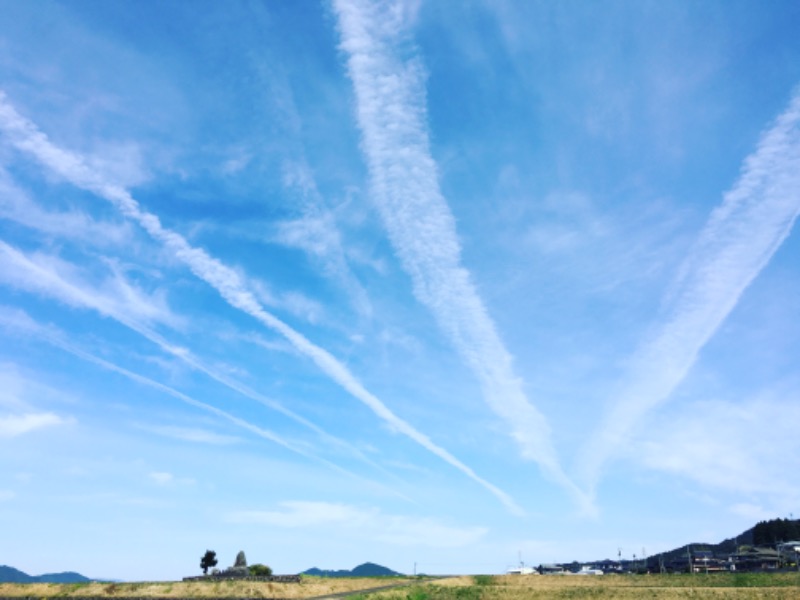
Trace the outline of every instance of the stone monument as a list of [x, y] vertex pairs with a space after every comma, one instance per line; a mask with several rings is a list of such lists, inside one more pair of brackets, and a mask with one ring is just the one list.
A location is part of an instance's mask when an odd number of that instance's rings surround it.
[[240, 551], [237, 555], [234, 565], [225, 570], [223, 574], [228, 577], [247, 577], [249, 574], [249, 570], [244, 552]]

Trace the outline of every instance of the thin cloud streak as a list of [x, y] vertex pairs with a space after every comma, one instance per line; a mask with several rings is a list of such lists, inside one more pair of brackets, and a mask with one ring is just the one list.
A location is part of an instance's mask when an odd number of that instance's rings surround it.
[[301, 530], [326, 531], [329, 535], [372, 539], [384, 543], [413, 546], [419, 545], [442, 548], [452, 548], [473, 545], [488, 533], [488, 527], [454, 527], [440, 522], [436, 519], [414, 516], [387, 514], [376, 508], [354, 506], [346, 504], [310, 501], [283, 501], [275, 510], [242, 510], [229, 513], [226, 517], [226, 521], [237, 524], [244, 524], [254, 527], [260, 526]]
[[68, 418], [64, 418], [50, 412], [40, 412], [36, 413], [27, 413], [20, 415], [9, 415], [0, 417], [0, 438], [10, 438], [26, 434], [43, 428], [47, 428], [60, 425], [72, 423], [75, 420]]
[[140, 428], [145, 431], [166, 437], [196, 443], [223, 446], [237, 444], [241, 442], [241, 438], [217, 433], [204, 429], [170, 426], [155, 426], [141, 425]]
[[691, 369], [702, 349], [736, 305], [741, 296], [788, 236], [800, 212], [800, 87], [794, 93], [788, 107], [762, 136], [755, 152], [745, 160], [739, 179], [713, 212], [685, 264], [670, 295], [671, 309], [662, 323], [642, 346], [633, 361], [631, 379], [618, 400], [606, 415], [600, 428], [583, 449], [580, 465], [582, 477], [593, 490], [597, 484], [604, 466], [615, 455], [645, 414], [667, 400]]
[[467, 271], [462, 265], [454, 218], [440, 189], [436, 164], [431, 155], [426, 118], [424, 71], [418, 60], [404, 57], [409, 45], [402, 3], [379, 4], [360, 0], [336, 0], [334, 4], [341, 34], [341, 45], [348, 55], [347, 62], [357, 101], [357, 120], [362, 133], [362, 148], [369, 166], [373, 196], [396, 253], [412, 280], [414, 293], [418, 300], [432, 311], [439, 324], [481, 384], [484, 396], [491, 409], [508, 424], [524, 458], [537, 462], [547, 476], [568, 489], [584, 510], [591, 511], [583, 493], [565, 475], [551, 441], [550, 428], [544, 416], [525, 396], [522, 382], [513, 372], [512, 357], [506, 349]]
[[71, 264], [55, 261], [49, 257], [31, 257], [0, 240], [0, 260], [7, 267], [0, 275], [0, 280], [18, 288], [47, 295], [75, 307], [91, 309], [106, 317], [113, 319], [153, 343], [161, 350], [179, 360], [189, 367], [206, 375], [224, 386], [281, 414], [314, 432], [331, 445], [342, 449], [385, 474], [389, 474], [386, 470], [349, 443], [334, 436], [312, 422], [281, 404], [207, 365], [186, 348], [174, 345], [141, 321], [139, 312], [149, 316], [152, 310], [127, 310], [128, 306], [96, 290], [67, 279], [60, 274], [71, 270]]
[[332, 212], [327, 208], [308, 164], [303, 160], [292, 162], [287, 162], [284, 166], [283, 184], [286, 188], [295, 192], [300, 198], [300, 203], [303, 215], [298, 219], [280, 224], [275, 240], [287, 246], [301, 249], [323, 266], [324, 273], [347, 291], [354, 306], [361, 316], [368, 318], [372, 316], [372, 306], [366, 291], [351, 270], [342, 243], [342, 237]]
[[[40, 339], [74, 356], [107, 370], [117, 373], [142, 385], [150, 387], [175, 398], [186, 404], [219, 417], [261, 438], [272, 442], [294, 453], [324, 465], [331, 469], [348, 476], [373, 485], [383, 486], [354, 473], [336, 464], [308, 451], [273, 432], [258, 426], [216, 407], [195, 399], [175, 389], [89, 353], [64, 340], [62, 335], [50, 328], [45, 327], [36, 322], [24, 311], [0, 306], [0, 328]], [[402, 494], [392, 491], [392, 493], [406, 499]], [[52, 424], [51, 420], [43, 424]]]
[[[732, 491], [752, 500], [757, 499], [788, 507], [800, 503], [800, 482], [784, 475], [795, 469], [800, 451], [800, 440], [796, 433], [796, 425], [800, 420], [800, 403], [787, 401], [787, 390], [780, 386], [754, 398], [736, 402], [718, 401], [697, 402], [691, 412], [682, 411], [672, 417], [668, 426], [636, 433], [627, 449], [627, 455], [636, 458], [649, 468], [694, 480], [706, 488]], [[789, 397], [796, 394], [796, 390], [788, 390]]]
[[343, 243], [343, 236], [334, 214], [317, 185], [313, 171], [307, 160], [302, 137], [303, 123], [286, 68], [280, 64], [257, 64], [256, 71], [262, 75], [259, 86], [265, 89], [271, 100], [283, 130], [280, 134], [283, 138], [281, 145], [288, 158], [284, 159], [282, 182], [285, 190], [291, 195], [292, 205], [300, 213], [297, 218], [279, 223], [271, 240], [290, 247], [302, 250], [310, 259], [320, 266], [323, 274], [341, 288], [348, 296], [350, 302], [360, 317], [371, 318], [372, 307], [368, 294], [352, 270]]
[[52, 296], [71, 307], [92, 308], [104, 316], [112, 318], [143, 335], [152, 330], [147, 323], [165, 322], [169, 324], [178, 320], [158, 299], [154, 300], [127, 282], [118, 272], [113, 279], [96, 286], [80, 280], [73, 265], [55, 256], [39, 254], [27, 255], [18, 249], [0, 240], [0, 258], [5, 267], [0, 274], [0, 282], [26, 291]]
[[46, 235], [69, 239], [75, 239], [83, 243], [102, 246], [115, 246], [131, 243], [130, 223], [99, 222], [87, 215], [76, 211], [48, 211], [28, 198], [27, 194], [13, 184], [5, 170], [0, 167], [0, 218], [7, 219]]
[[191, 246], [183, 236], [162, 226], [157, 216], [142, 209], [128, 191], [120, 186], [106, 181], [102, 175], [90, 168], [80, 156], [56, 146], [32, 123], [20, 115], [7, 100], [4, 93], [0, 91], [0, 127], [17, 149], [32, 156], [43, 165], [76, 186], [89, 191], [114, 204], [123, 215], [139, 224], [151, 237], [171, 250], [199, 278], [207, 282], [233, 307], [242, 311], [283, 336], [333, 380], [369, 408], [395, 431], [408, 437], [488, 490], [512, 512], [522, 514], [522, 510], [509, 495], [478, 475], [469, 467], [391, 411], [383, 402], [363, 387], [351, 372], [332, 355], [306, 338], [263, 308], [241, 275], [202, 249]]

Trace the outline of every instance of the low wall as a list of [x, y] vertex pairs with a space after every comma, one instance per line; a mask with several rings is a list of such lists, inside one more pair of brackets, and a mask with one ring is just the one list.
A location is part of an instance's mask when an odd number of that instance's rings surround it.
[[189, 577], [184, 577], [182, 581], [213, 581], [226, 580], [249, 581], [271, 582], [280, 583], [298, 583], [302, 580], [300, 575], [283, 575], [261, 576], [243, 576], [235, 574], [226, 574], [224, 571], [219, 573], [211, 575], [205, 575]]

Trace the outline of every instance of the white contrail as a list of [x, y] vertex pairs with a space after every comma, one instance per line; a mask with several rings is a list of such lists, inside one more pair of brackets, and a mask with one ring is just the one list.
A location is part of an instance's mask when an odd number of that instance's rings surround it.
[[0, 240], [0, 261], [6, 268], [0, 275], [0, 280], [29, 291], [45, 294], [70, 305], [94, 310], [103, 316], [113, 319], [153, 343], [161, 350], [230, 389], [283, 415], [316, 433], [324, 440], [337, 447], [344, 449], [364, 462], [389, 475], [387, 471], [349, 443], [334, 436], [304, 417], [289, 409], [279, 402], [260, 393], [206, 364], [187, 349], [173, 344], [149, 327], [90, 289], [84, 289], [63, 277], [58, 271], [32, 259], [19, 250]]
[[[10, 308], [0, 305], [0, 328], [38, 338], [83, 360], [119, 374], [140, 384], [150, 387], [175, 398], [184, 403], [212, 414], [233, 424], [259, 437], [270, 441], [300, 456], [318, 462], [335, 471], [384, 489], [388, 488], [354, 473], [305, 449], [299, 445], [292, 443], [276, 433], [253, 424], [228, 412], [193, 398], [173, 388], [117, 365], [83, 350], [65, 340], [64, 335], [52, 328], [45, 327], [36, 322], [24, 311]], [[403, 494], [390, 490], [394, 494], [408, 500]]]
[[357, 101], [357, 120], [362, 133], [362, 146], [369, 168], [373, 196], [398, 257], [412, 279], [415, 297], [432, 311], [439, 324], [481, 384], [484, 396], [491, 409], [508, 423], [524, 457], [537, 462], [547, 476], [565, 486], [584, 505], [583, 495], [565, 475], [551, 441], [551, 433], [546, 419], [526, 397], [521, 380], [514, 374], [512, 361], [467, 271], [462, 265], [454, 218], [440, 189], [436, 165], [429, 148], [423, 69], [414, 58], [406, 59], [400, 53], [408, 51], [407, 29], [403, 24], [402, 4], [374, 3], [367, 0], [334, 0], [343, 47], [348, 55], [347, 62]]
[[365, 389], [352, 373], [330, 353], [316, 345], [263, 308], [251, 291], [244, 277], [200, 248], [194, 247], [180, 234], [162, 226], [157, 216], [144, 210], [126, 189], [105, 180], [103, 176], [89, 167], [80, 156], [56, 146], [33, 123], [21, 116], [7, 100], [4, 93], [0, 91], [0, 127], [16, 148], [31, 155], [42, 164], [77, 187], [90, 191], [112, 203], [128, 218], [139, 224], [149, 235], [172, 251], [195, 275], [209, 284], [233, 307], [243, 311], [286, 338], [296, 349], [309, 358], [327, 375], [370, 409], [396, 432], [403, 434], [466, 475], [492, 493], [511, 511], [520, 514], [522, 510], [509, 495], [478, 475], [469, 467], [391, 411], [381, 400]]
[[666, 319], [644, 343], [634, 358], [630, 381], [619, 399], [606, 415], [598, 433], [586, 443], [580, 464], [581, 474], [592, 489], [596, 486], [603, 466], [615, 453], [645, 413], [667, 399], [689, 372], [701, 350], [735, 306], [743, 293], [788, 236], [800, 211], [800, 88], [797, 88], [788, 107], [762, 136], [755, 152], [745, 160], [740, 177], [713, 212], [683, 268], [671, 296], [672, 307]]

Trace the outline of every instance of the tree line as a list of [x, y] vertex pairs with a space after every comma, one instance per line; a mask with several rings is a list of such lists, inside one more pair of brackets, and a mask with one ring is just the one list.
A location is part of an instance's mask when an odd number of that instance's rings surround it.
[[782, 519], [775, 519], [767, 521], [761, 521], [756, 524], [753, 530], [753, 544], [757, 546], [766, 546], [788, 541], [800, 540], [800, 520]]

